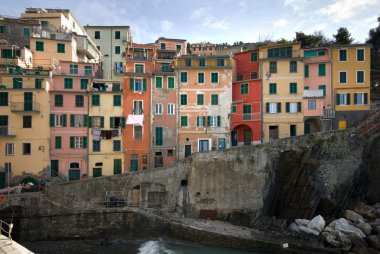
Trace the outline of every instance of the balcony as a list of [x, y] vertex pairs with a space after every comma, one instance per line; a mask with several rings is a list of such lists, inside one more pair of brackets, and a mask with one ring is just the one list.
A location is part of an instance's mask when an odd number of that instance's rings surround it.
[[261, 119], [261, 114], [259, 113], [245, 113], [241, 114], [233, 113], [232, 116], [232, 122], [238, 122], [255, 121], [260, 121]]
[[156, 66], [155, 68], [155, 72], [158, 73], [172, 73], [174, 72], [174, 68], [172, 66], [166, 65], [162, 65], [160, 66]]
[[40, 113], [40, 104], [35, 102], [11, 102], [10, 107], [11, 105], [11, 112], [16, 113], [23, 113], [27, 112], [32, 113]]
[[159, 60], [173, 60], [175, 58], [176, 54], [175, 50], [174, 52], [158, 52], [157, 55], [156, 59]]
[[98, 50], [97, 50], [92, 42], [85, 36], [81, 36], [77, 35], [75, 38], [75, 39], [77, 43], [77, 50], [85, 55], [86, 55], [87, 58], [92, 59], [98, 59], [100, 55]]
[[8, 126], [0, 126], [0, 137], [13, 137], [17, 136], [13, 133], [13, 131], [12, 127]]
[[304, 90], [304, 98], [322, 98], [324, 97], [323, 90]]
[[235, 76], [233, 76], [233, 82], [247, 81], [250, 80], [257, 80], [259, 79], [258, 74], [258, 72], [253, 72], [249, 73], [238, 74]]
[[322, 118], [325, 119], [334, 119], [335, 117], [335, 111], [332, 109], [323, 109], [322, 112]]
[[123, 52], [123, 57], [127, 59], [128, 60], [134, 60], [145, 61], [150, 60], [150, 61], [154, 59], [152, 57], [148, 57], [146, 53], [142, 52], [135, 52], [131, 54], [127, 54], [127, 52]]

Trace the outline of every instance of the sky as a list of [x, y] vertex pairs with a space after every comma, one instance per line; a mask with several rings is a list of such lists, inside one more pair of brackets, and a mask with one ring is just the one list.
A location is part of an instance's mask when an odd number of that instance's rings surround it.
[[184, 39], [191, 43], [202, 42], [222, 43], [226, 42], [231, 44], [236, 41], [253, 42], [282, 39], [293, 40], [296, 32], [302, 32], [310, 34], [321, 30], [325, 36], [332, 39], [339, 27], [347, 27], [356, 43], [363, 43], [368, 37], [368, 31], [378, 25], [377, 19], [380, 15], [380, 0], [132, 0], [49, 0], [1, 0], [0, 14], [6, 16], [19, 17], [26, 7], [70, 9], [82, 25], [101, 25], [130, 26], [133, 39], [135, 43], [148, 43], [153, 42], [160, 37]]

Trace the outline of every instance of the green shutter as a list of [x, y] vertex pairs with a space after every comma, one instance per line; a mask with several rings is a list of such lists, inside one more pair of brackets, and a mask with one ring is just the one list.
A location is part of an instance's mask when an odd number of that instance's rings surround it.
[[207, 126], [211, 126], [211, 116], [207, 116]]
[[156, 146], [162, 146], [163, 144], [163, 128], [161, 127], [156, 127]]
[[287, 113], [290, 112], [290, 103], [288, 102], [286, 102], [286, 111]]
[[51, 160], [51, 177], [57, 177], [59, 173], [59, 160]]
[[277, 113], [281, 113], [281, 103], [277, 103]]
[[92, 128], [92, 116], [88, 116], [87, 121], [87, 126], [90, 128]]
[[75, 148], [75, 138], [71, 136], [70, 139], [70, 148]]
[[66, 127], [67, 125], [67, 117], [65, 113], [62, 117], [63, 119], [63, 127]]
[[130, 78], [130, 91], [134, 91], [134, 78]]
[[357, 93], [354, 93], [354, 103], [356, 106], [357, 102]]
[[340, 98], [339, 94], [336, 94], [336, 105], [340, 105]]
[[121, 174], [122, 168], [122, 160], [120, 159], [114, 159], [114, 174]]
[[168, 77], [168, 88], [170, 89], [174, 89], [174, 78], [172, 77]]
[[122, 117], [121, 120], [121, 128], [125, 128], [125, 117]]
[[309, 77], [309, 66], [307, 65], [305, 65], [304, 74], [305, 77]]
[[364, 104], [368, 104], [368, 93], [364, 93]]
[[110, 128], [115, 128], [114, 121], [114, 117], [110, 117]]
[[347, 103], [345, 104], [350, 105], [350, 94], [347, 94]]
[[55, 118], [54, 114], [50, 114], [50, 127], [54, 127], [54, 122]]
[[143, 78], [143, 91], [146, 91], [147, 89], [147, 82], [146, 78]]
[[302, 112], [302, 103], [301, 102], [297, 102], [297, 112]]
[[61, 136], [56, 136], [55, 139], [55, 149], [61, 149], [62, 147]]
[[103, 116], [100, 118], [101, 122], [101, 128], [104, 128], [104, 117]]
[[75, 123], [74, 125], [75, 121], [75, 116], [76, 115], [70, 114], [70, 126], [73, 127], [74, 127]]
[[87, 148], [87, 136], [83, 136], [83, 148]]
[[221, 116], [217, 116], [217, 126], [220, 127], [221, 125]]
[[199, 126], [199, 115], [197, 118], [197, 126]]
[[325, 76], [326, 75], [326, 71], [325, 64], [319, 64], [318, 68], [319, 67], [318, 75], [321, 76]]
[[88, 127], [88, 115], [83, 115], [84, 122], [83, 120], [84, 124], [84, 127]]
[[269, 113], [270, 109], [270, 104], [268, 103], [266, 103], [266, 113]]

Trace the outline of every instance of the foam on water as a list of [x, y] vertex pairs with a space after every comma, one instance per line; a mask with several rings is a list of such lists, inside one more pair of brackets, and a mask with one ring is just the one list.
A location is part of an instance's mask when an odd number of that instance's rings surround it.
[[139, 250], [139, 254], [174, 254], [177, 252], [167, 249], [165, 246], [161, 241], [147, 241], [149, 242], [145, 242], [138, 250]]

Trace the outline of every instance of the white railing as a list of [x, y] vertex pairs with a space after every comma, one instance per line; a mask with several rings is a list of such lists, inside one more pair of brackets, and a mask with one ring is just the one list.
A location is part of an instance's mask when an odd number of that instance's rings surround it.
[[304, 90], [304, 98], [319, 98], [324, 97], [323, 92], [323, 90]]
[[0, 230], [1, 234], [6, 236], [10, 239], [12, 239], [11, 235], [13, 228], [13, 223], [11, 223], [9, 224], [2, 220], [0, 220]]

